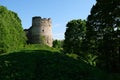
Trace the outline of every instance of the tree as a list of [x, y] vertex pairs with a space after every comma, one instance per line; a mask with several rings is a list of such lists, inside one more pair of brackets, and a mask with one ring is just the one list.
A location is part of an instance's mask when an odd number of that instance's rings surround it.
[[98, 65], [99, 67], [107, 69], [107, 71], [113, 70], [114, 71], [118, 71], [120, 66], [120, 52], [119, 54], [120, 46], [120, 13], [119, 15], [120, 11], [120, 1], [118, 0], [95, 0], [98, 2], [92, 7], [91, 12], [91, 13], [88, 17], [87, 22], [86, 26], [87, 24], [86, 33], [86, 40], [88, 44], [87, 47], [89, 48], [88, 52], [95, 54], [99, 55], [98, 56]]
[[25, 42], [26, 37], [25, 36], [21, 23], [21, 21], [16, 13], [9, 10], [6, 10], [8, 9], [3, 6], [0, 6], [0, 53], [8, 52], [10, 51], [17, 50], [19, 48], [23, 47], [23, 46]]
[[62, 48], [63, 46], [63, 40], [54, 40], [53, 43], [53, 47], [56, 48]]
[[79, 54], [80, 56], [81, 46], [82, 42], [85, 36], [86, 25], [86, 21], [84, 19], [83, 22], [80, 18], [79, 20], [73, 20], [67, 23], [66, 27], [67, 27], [65, 34], [65, 38], [63, 46], [63, 49], [65, 53], [72, 53]]

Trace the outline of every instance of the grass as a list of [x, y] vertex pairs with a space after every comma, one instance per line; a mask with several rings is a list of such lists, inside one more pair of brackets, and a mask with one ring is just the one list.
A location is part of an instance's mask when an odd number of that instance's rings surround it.
[[29, 45], [28, 47], [21, 51], [13, 52], [8, 54], [0, 55], [0, 80], [107, 80], [106, 74], [105, 74], [101, 71], [100, 70], [85, 63], [81, 60], [78, 60], [61, 53], [59, 51], [52, 48], [46, 47], [41, 47], [37, 45]]

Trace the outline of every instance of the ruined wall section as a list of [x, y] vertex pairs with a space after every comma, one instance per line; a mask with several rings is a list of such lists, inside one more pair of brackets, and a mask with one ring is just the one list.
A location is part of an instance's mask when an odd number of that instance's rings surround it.
[[28, 35], [29, 33], [28, 38], [29, 36], [29, 42], [34, 44], [38, 44], [38, 43], [42, 44], [43, 43], [49, 46], [52, 46], [52, 24], [51, 26], [52, 23], [50, 18], [46, 19], [48, 18], [34, 17], [32, 19], [32, 25], [28, 31], [29, 31]]

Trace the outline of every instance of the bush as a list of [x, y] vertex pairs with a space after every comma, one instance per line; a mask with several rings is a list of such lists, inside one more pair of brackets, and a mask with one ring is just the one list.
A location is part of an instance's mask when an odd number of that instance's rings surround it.
[[23, 46], [25, 43], [26, 38], [21, 24], [21, 21], [16, 13], [11, 11], [6, 8], [2, 6], [0, 6], [0, 53], [5, 53], [7, 52], [16, 50], [22, 47], [23, 47]]

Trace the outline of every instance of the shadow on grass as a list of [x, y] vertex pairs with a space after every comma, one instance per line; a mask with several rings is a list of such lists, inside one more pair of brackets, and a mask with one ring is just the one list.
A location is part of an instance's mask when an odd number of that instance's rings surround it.
[[46, 50], [32, 50], [30, 51], [24, 51], [12, 53], [0, 56], [0, 80], [105, 80], [101, 72], [95, 68], [92, 67], [88, 65], [81, 61], [76, 60], [58, 52], [54, 52]]

